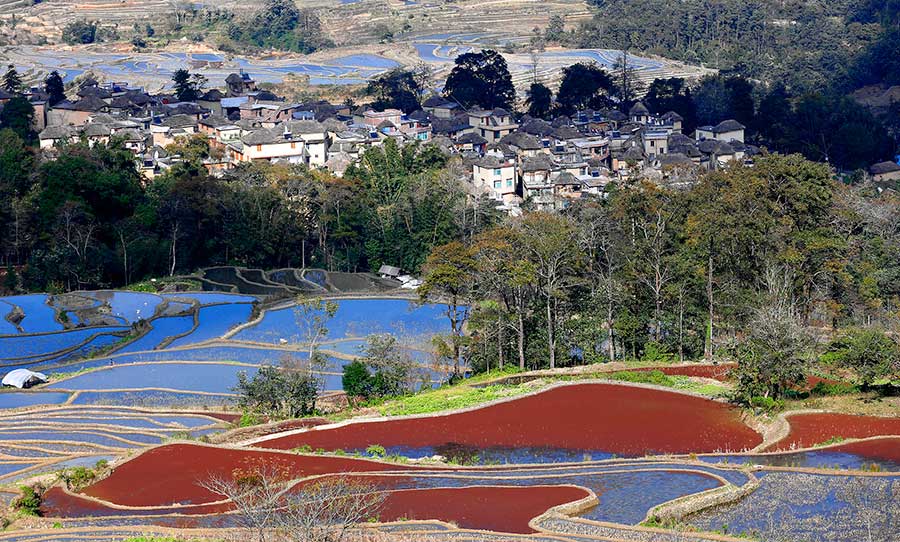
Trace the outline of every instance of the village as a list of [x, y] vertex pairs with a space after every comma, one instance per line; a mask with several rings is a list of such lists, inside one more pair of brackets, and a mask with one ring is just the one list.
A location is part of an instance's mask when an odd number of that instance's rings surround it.
[[[393, 139], [398, 145], [433, 144], [446, 154], [460, 156], [464, 165], [466, 190], [473, 197], [489, 196], [503, 210], [516, 216], [526, 202], [537, 210], [558, 210], [586, 194], [601, 195], [609, 184], [639, 177], [674, 186], [691, 185], [700, 170], [713, 170], [734, 162], [750, 164], [760, 149], [745, 142], [743, 124], [728, 118], [713, 126], [700, 126], [692, 133], [683, 133], [681, 116], [673, 111], [651, 111], [639, 100], [625, 112], [614, 109], [577, 111], [574, 115], [549, 118], [518, 117], [501, 107], [490, 110], [468, 109], [437, 94], [423, 100], [419, 110], [405, 111], [323, 102], [291, 103], [267, 90], [260, 90], [251, 76], [242, 72], [228, 75], [223, 88], [207, 90], [195, 101], [179, 102], [173, 94], [150, 94], [125, 82], [100, 83], [89, 78], [68, 98], [50, 107], [45, 93], [35, 88], [26, 94], [35, 110], [34, 124], [43, 152], [52, 153], [59, 145], [83, 139], [92, 145], [118, 139], [132, 152], [142, 175], [148, 182], [182, 160], [168, 148], [191, 137], [207, 137], [211, 153], [203, 164], [212, 175], [220, 175], [242, 163], [254, 161], [283, 162], [328, 170], [338, 177], [369, 148]], [[900, 166], [876, 172], [883, 179], [900, 177]], [[15, 95], [3, 92], [0, 104]]]

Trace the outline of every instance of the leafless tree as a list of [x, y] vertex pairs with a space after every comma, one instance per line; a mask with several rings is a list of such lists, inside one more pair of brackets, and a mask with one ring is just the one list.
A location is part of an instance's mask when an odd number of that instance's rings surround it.
[[372, 484], [345, 476], [329, 476], [305, 481], [295, 486], [286, 467], [264, 465], [247, 471], [237, 470], [230, 476], [211, 476], [200, 483], [201, 487], [233, 503], [235, 510], [234, 517], [241, 531], [252, 536], [259, 542], [342, 542], [357, 525], [378, 516], [387, 495]]
[[277, 530], [285, 536], [284, 540], [310, 542], [341, 542], [353, 527], [370, 519], [377, 517], [386, 497], [386, 493], [377, 491], [372, 485], [343, 476], [321, 478], [303, 485], [299, 490], [290, 492], [287, 497], [287, 505], [278, 516], [279, 522]]
[[265, 465], [248, 471], [236, 470], [230, 476], [210, 476], [198, 483], [202, 488], [231, 502], [236, 510], [234, 515], [236, 522], [241, 529], [256, 534], [258, 542], [266, 542], [274, 539], [268, 535], [274, 524], [276, 516], [284, 505], [284, 496], [289, 478], [286, 469], [273, 465]]

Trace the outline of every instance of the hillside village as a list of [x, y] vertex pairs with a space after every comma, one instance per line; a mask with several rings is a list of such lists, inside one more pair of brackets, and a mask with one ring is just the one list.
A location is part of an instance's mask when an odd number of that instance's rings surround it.
[[[674, 185], [691, 182], [697, 169], [713, 170], [735, 160], [749, 164], [760, 149], [744, 142], [744, 125], [726, 118], [714, 126], [701, 126], [692, 134], [683, 133], [681, 116], [671, 111], [650, 111], [639, 101], [625, 113], [614, 109], [578, 111], [575, 115], [546, 118], [517, 117], [506, 109], [468, 110], [437, 95], [425, 100], [418, 111], [383, 110], [322, 102], [290, 103], [266, 90], [259, 90], [248, 73], [232, 73], [222, 89], [207, 90], [197, 101], [179, 102], [172, 94], [151, 95], [124, 82], [103, 84], [88, 79], [68, 98], [51, 107], [41, 91], [33, 88], [27, 96], [35, 108], [34, 128], [39, 134], [40, 148], [49, 154], [62, 143], [83, 138], [92, 144], [119, 139], [133, 152], [141, 174], [149, 181], [181, 160], [167, 150], [174, 143], [202, 135], [208, 139], [211, 152], [204, 165], [212, 174], [221, 174], [245, 161], [285, 162], [326, 169], [338, 176], [368, 148], [392, 139], [400, 145], [434, 144], [447, 154], [460, 156], [466, 165], [468, 192], [473, 196], [489, 195], [504, 210], [517, 215], [526, 200], [536, 209], [560, 209], [583, 194], [599, 194], [612, 182], [640, 176]], [[0, 103], [13, 98], [13, 94], [0, 94]], [[893, 170], [879, 175], [894, 176]]]

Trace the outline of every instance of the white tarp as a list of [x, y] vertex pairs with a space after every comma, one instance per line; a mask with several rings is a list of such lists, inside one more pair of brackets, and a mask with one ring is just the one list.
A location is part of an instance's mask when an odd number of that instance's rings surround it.
[[48, 380], [47, 376], [41, 373], [34, 372], [27, 369], [16, 369], [7, 374], [2, 381], [2, 386], [12, 386], [18, 388], [25, 388], [40, 382], [45, 382]]

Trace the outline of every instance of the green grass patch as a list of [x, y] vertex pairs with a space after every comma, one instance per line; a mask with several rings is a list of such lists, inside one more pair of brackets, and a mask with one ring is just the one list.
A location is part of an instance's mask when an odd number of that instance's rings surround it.
[[189, 291], [202, 291], [202, 286], [200, 281], [192, 279], [163, 277], [155, 280], [156, 281], [146, 280], [130, 284], [122, 288], [124, 290], [137, 292], [156, 293], [160, 291], [165, 285], [176, 284], [180, 286], [182, 290]]
[[846, 439], [840, 436], [832, 436], [832, 437], [824, 441], [817, 443], [812, 447], [822, 447], [841, 443]]
[[378, 409], [382, 415], [391, 416], [396, 416], [429, 413], [470, 407], [504, 398], [519, 396], [534, 390], [534, 386], [518, 385], [491, 385], [478, 388], [472, 387], [470, 382], [444, 387], [434, 390], [392, 400], [384, 403]]

